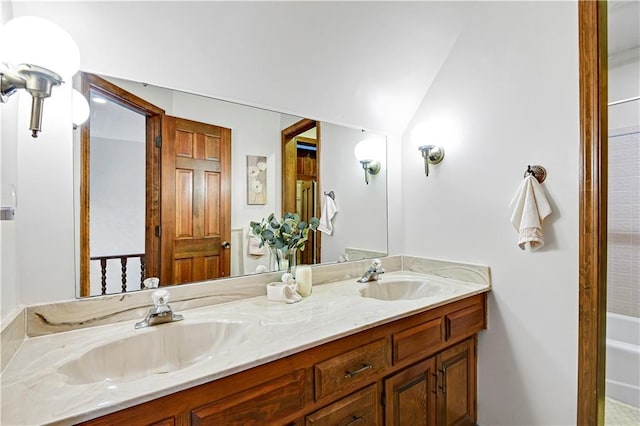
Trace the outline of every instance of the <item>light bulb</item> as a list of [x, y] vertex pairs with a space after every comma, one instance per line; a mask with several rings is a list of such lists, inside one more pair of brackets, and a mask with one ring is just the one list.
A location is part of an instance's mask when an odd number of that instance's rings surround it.
[[88, 118], [90, 113], [90, 110], [88, 102], [84, 96], [77, 90], [73, 88], [72, 95], [72, 121], [75, 126], [78, 126], [85, 122]]
[[78, 71], [80, 64], [80, 56], [78, 46], [69, 34], [59, 26], [43, 18], [31, 16], [25, 16], [11, 19], [2, 29], [0, 33], [0, 60], [8, 63], [15, 67], [21, 64], [27, 64], [36, 65], [58, 74], [64, 79], [68, 80]]
[[354, 148], [354, 155], [358, 161], [368, 160], [372, 160], [379, 161], [385, 157], [385, 150], [384, 139], [379, 136], [373, 136], [359, 142]]

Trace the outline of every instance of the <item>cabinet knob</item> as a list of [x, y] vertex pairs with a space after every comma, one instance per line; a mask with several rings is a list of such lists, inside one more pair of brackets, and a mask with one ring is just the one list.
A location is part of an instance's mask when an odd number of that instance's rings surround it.
[[230, 248], [231, 244], [227, 241], [225, 241], [221, 244], [222, 248], [226, 249]]

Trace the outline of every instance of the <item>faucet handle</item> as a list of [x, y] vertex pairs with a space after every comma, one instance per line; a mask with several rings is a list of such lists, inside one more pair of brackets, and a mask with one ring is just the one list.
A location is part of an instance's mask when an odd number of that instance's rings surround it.
[[152, 297], [153, 302], [156, 307], [162, 306], [166, 306], [168, 304], [169, 300], [169, 293], [167, 290], [161, 289], [163, 290], [158, 290], [153, 292], [151, 297]]
[[377, 270], [381, 267], [382, 263], [380, 259], [376, 258], [372, 260], [372, 262], [371, 266], [376, 270]]

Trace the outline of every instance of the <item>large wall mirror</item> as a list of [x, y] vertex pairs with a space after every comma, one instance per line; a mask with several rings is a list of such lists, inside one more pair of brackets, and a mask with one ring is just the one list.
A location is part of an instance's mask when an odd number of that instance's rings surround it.
[[73, 83], [88, 99], [91, 109], [90, 119], [74, 133], [76, 210], [77, 295], [83, 297], [140, 290], [146, 278], [159, 277], [160, 285], [173, 285], [271, 271], [275, 267], [270, 250], [251, 234], [249, 223], [266, 218], [273, 212], [279, 218], [286, 212], [297, 213], [303, 219], [314, 217], [327, 219], [328, 196], [338, 209], [330, 221], [332, 232], [313, 232], [297, 262], [304, 264], [330, 263], [381, 256], [387, 253], [387, 199], [386, 158], [380, 158], [382, 171], [365, 182], [362, 167], [353, 154], [355, 145], [365, 139], [377, 138], [384, 145], [387, 138], [360, 130], [127, 80], [81, 72]]

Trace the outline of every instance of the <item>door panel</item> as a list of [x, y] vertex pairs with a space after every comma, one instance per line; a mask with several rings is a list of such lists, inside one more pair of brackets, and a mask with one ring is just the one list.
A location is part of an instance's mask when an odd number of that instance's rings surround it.
[[162, 246], [162, 263], [163, 273], [161, 284], [174, 284], [213, 279], [230, 275], [230, 251], [221, 247], [223, 241], [230, 241], [230, 204], [230, 158], [231, 130], [222, 127], [166, 116], [163, 135]]
[[475, 424], [476, 415], [475, 411], [476, 377], [475, 339], [468, 339], [439, 354], [437, 358], [437, 370], [441, 377], [439, 409], [438, 416], [438, 424], [445, 426], [466, 426]]
[[435, 375], [435, 358], [429, 358], [388, 378], [385, 382], [385, 424], [400, 426], [407, 425], [422, 426], [434, 425], [436, 421], [436, 400], [434, 379]]
[[220, 174], [208, 172], [205, 174], [204, 205], [205, 209], [204, 214], [205, 221], [204, 225], [204, 236], [214, 236], [220, 234], [220, 220], [219, 216], [220, 204]]

